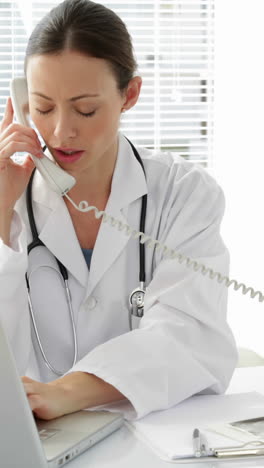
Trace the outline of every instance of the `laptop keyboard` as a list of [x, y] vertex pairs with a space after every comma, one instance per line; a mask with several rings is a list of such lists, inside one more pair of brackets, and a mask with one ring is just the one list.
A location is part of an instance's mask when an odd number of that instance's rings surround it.
[[51, 430], [46, 429], [42, 429], [38, 431], [41, 442], [42, 441], [46, 440], [52, 437], [58, 433], [60, 431], [58, 430], [53, 429]]

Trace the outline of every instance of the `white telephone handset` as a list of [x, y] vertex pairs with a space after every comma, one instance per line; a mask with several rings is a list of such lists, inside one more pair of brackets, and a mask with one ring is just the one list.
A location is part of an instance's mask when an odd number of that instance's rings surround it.
[[[58, 166], [45, 155], [40, 159], [35, 156], [30, 154], [38, 170], [53, 190], [63, 196], [75, 185], [76, 179]], [[10, 91], [15, 115], [19, 124], [27, 126], [31, 126], [27, 117], [28, 101], [28, 91], [26, 78], [22, 77], [16, 77], [11, 82]]]

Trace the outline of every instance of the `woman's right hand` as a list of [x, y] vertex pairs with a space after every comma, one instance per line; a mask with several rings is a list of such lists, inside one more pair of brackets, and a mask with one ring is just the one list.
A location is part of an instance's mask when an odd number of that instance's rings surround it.
[[17, 152], [26, 152], [31, 153], [38, 158], [42, 157], [41, 145], [36, 132], [31, 128], [13, 122], [14, 112], [10, 96], [7, 101], [4, 117], [0, 124], [0, 217], [10, 214], [13, 210], [15, 204], [22, 194], [28, 184], [32, 170], [36, 166], [28, 154], [23, 164], [17, 164], [10, 157]]

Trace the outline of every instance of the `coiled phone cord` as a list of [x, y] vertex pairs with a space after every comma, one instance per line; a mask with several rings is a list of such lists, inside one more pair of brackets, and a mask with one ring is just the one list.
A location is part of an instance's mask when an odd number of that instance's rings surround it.
[[85, 212], [94, 211], [96, 219], [102, 218], [102, 222], [108, 222], [112, 227], [116, 227], [120, 231], [125, 231], [125, 234], [135, 239], [138, 239], [141, 244], [145, 243], [147, 247], [154, 247], [156, 244], [156, 250], [163, 250], [163, 255], [176, 260], [181, 264], [188, 268], [192, 269], [196, 272], [200, 272], [202, 275], [207, 276], [211, 279], [215, 279], [218, 283], [222, 283], [227, 287], [232, 286], [235, 291], [241, 290], [242, 294], [245, 295], [249, 293], [252, 299], [257, 298], [260, 302], [264, 302], [264, 296], [261, 291], [255, 291], [252, 287], [248, 287], [243, 283], [239, 283], [235, 280], [223, 275], [220, 273], [213, 270], [183, 254], [176, 252], [175, 250], [168, 247], [164, 244], [155, 239], [154, 239], [142, 232], [138, 231], [109, 215], [104, 211], [99, 211], [97, 207], [88, 205], [90, 204], [86, 201], [81, 201], [78, 206], [67, 194], [63, 194], [77, 210], [81, 212]]

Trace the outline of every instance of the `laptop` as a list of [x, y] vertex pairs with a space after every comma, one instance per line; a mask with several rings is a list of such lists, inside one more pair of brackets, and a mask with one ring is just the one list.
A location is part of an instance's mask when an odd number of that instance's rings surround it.
[[7, 468], [53, 468], [61, 467], [99, 441], [121, 427], [123, 420], [121, 413], [112, 413], [104, 411], [80, 411], [49, 421], [35, 420], [29, 405], [6, 335], [0, 321], [0, 466]]

